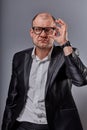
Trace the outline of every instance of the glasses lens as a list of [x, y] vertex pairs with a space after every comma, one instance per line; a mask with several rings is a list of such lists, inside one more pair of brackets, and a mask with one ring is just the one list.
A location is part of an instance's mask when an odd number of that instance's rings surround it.
[[40, 27], [33, 27], [34, 33], [36, 34], [40, 34], [42, 32], [42, 28]]
[[47, 27], [46, 29], [45, 27], [45, 32], [48, 34], [53, 34], [54, 30], [55, 29], [51, 27]]

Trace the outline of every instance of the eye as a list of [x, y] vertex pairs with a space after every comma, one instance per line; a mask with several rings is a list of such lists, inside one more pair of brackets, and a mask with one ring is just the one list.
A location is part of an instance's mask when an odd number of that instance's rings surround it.
[[34, 30], [37, 31], [41, 31], [43, 30], [39, 27], [35, 27]]
[[54, 30], [54, 28], [48, 27], [49, 28], [45, 28], [45, 31], [50, 34], [52, 34]]

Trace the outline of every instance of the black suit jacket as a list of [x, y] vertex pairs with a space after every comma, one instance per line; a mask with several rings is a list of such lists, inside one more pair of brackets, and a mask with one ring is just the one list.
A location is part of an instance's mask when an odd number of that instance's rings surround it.
[[[50, 65], [49, 66], [47, 80], [45, 92], [45, 103], [47, 119], [50, 130], [82, 130], [82, 128], [78, 114], [71, 92], [71, 89], [72, 83], [77, 86], [82, 86], [86, 84], [87, 84], [87, 70], [79, 58], [75, 53], [75, 51], [71, 54], [67, 56], [64, 56], [63, 50], [58, 46], [53, 47], [53, 51], [51, 57]], [[32, 62], [31, 54], [33, 49], [34, 48], [32, 48], [16, 53], [15, 56], [14, 54], [11, 80], [8, 93], [8, 97], [6, 103], [6, 105], [3, 118], [2, 126], [2, 130], [13, 130], [14, 125], [17, 118], [24, 107], [27, 99], [27, 93], [29, 89], [29, 76], [31, 68]]]

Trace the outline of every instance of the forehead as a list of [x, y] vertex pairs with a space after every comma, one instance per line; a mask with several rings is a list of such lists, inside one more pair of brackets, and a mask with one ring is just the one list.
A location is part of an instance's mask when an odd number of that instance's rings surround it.
[[37, 16], [33, 22], [34, 27], [35, 25], [38, 26], [50, 26], [54, 25], [54, 21], [51, 15], [45, 14], [41, 14]]

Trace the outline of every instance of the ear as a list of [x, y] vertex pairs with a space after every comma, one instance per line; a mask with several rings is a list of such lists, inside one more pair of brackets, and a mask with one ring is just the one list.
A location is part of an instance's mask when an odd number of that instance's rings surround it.
[[33, 30], [32, 27], [29, 31], [30, 36], [33, 37]]

